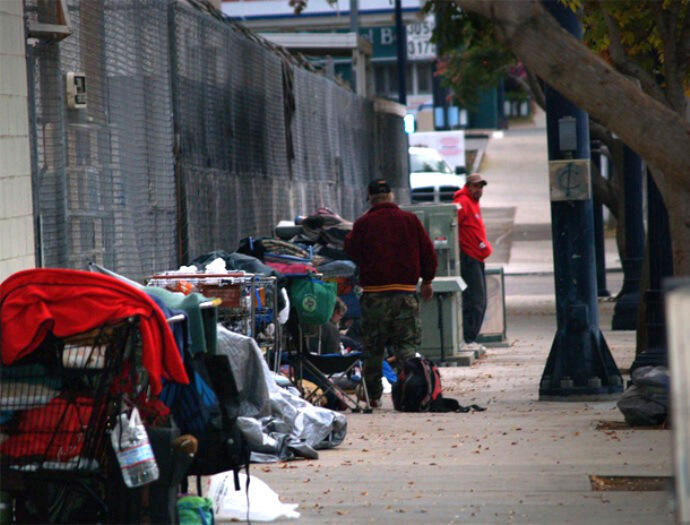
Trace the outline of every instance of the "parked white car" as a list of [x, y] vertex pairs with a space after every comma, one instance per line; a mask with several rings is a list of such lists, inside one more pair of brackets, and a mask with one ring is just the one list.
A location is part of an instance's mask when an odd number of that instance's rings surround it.
[[411, 202], [450, 202], [453, 198], [453, 194], [464, 186], [466, 178], [466, 174], [456, 174], [436, 149], [425, 147], [409, 147]]

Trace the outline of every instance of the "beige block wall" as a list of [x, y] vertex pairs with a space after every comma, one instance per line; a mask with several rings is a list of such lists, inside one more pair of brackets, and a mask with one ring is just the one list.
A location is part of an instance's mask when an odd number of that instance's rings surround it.
[[0, 281], [18, 270], [35, 267], [35, 260], [30, 154], [28, 127], [28, 101], [22, 0], [0, 0]]

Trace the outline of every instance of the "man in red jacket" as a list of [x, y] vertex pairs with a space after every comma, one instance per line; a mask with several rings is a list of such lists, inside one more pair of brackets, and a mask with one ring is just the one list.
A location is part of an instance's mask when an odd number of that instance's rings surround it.
[[380, 406], [382, 365], [386, 346], [392, 347], [396, 358], [396, 367], [401, 368], [406, 358], [413, 357], [421, 342], [421, 326], [419, 318], [419, 304], [416, 291], [418, 280], [422, 278], [420, 293], [423, 300], [428, 301], [433, 295], [431, 283], [437, 269], [437, 258], [431, 241], [419, 219], [412, 213], [401, 210], [393, 201], [393, 194], [389, 185], [385, 180], [374, 180], [368, 186], [370, 209], [354, 222], [352, 232], [345, 238], [344, 249], [359, 267], [359, 281], [364, 293], [361, 300], [363, 322], [362, 331], [364, 375], [373, 406]]
[[458, 222], [461, 259], [461, 276], [468, 286], [462, 295], [463, 325], [463, 333], [466, 349], [475, 350], [483, 348], [476, 342], [485, 314], [487, 302], [484, 260], [491, 255], [492, 249], [486, 237], [486, 231], [481, 215], [479, 201], [482, 196], [484, 187], [487, 183], [479, 173], [473, 173], [467, 177], [465, 186], [454, 194], [453, 202], [459, 205], [458, 214]]

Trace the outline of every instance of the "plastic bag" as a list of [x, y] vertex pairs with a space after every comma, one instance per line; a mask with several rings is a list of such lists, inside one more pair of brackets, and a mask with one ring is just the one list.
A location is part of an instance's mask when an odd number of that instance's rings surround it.
[[191, 495], [187, 495], [179, 498], [177, 502], [177, 506], [179, 519], [179, 525], [214, 525], [213, 508], [212, 501], [208, 498]]
[[111, 442], [119, 463], [125, 484], [131, 488], [141, 486], [157, 480], [159, 476], [159, 469], [154, 456], [145, 427], [140, 418], [138, 410], [134, 408], [129, 416], [125, 413], [120, 414], [111, 433]]
[[[280, 501], [277, 493], [270, 489], [267, 484], [255, 476], [251, 476], [247, 496], [246, 489], [247, 476], [243, 473], [239, 473], [241, 490], [235, 490], [234, 473], [230, 471], [211, 476], [208, 496], [213, 502], [214, 515], [216, 522], [242, 521], [247, 520], [251, 522], [256, 521], [264, 522], [271, 521], [281, 518], [300, 518], [300, 513], [295, 510], [299, 504], [285, 504]], [[247, 502], [249, 502], [249, 513], [247, 513]]]
[[285, 288], [280, 288], [280, 292], [282, 297], [285, 304], [284, 308], [278, 312], [278, 320], [279, 324], [284, 325], [287, 321], [289, 317], [290, 303], [287, 291]]

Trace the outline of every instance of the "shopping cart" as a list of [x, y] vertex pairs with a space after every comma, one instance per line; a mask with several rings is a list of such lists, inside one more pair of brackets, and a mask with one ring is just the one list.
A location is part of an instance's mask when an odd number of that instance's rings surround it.
[[[2, 432], [6, 437], [0, 445], [1, 488], [15, 496], [17, 520], [32, 518], [50, 521], [69, 521], [86, 519], [103, 520], [109, 516], [114, 503], [108, 500], [108, 480], [120, 475], [112, 458], [108, 434], [120, 409], [124, 393], [137, 394], [130, 387], [137, 367], [134, 339], [137, 328], [137, 318], [129, 318], [108, 323], [88, 332], [61, 339], [49, 335], [39, 347], [26, 357], [0, 370], [0, 412], [2, 419]], [[72, 514], [71, 508], [81, 514]]]

